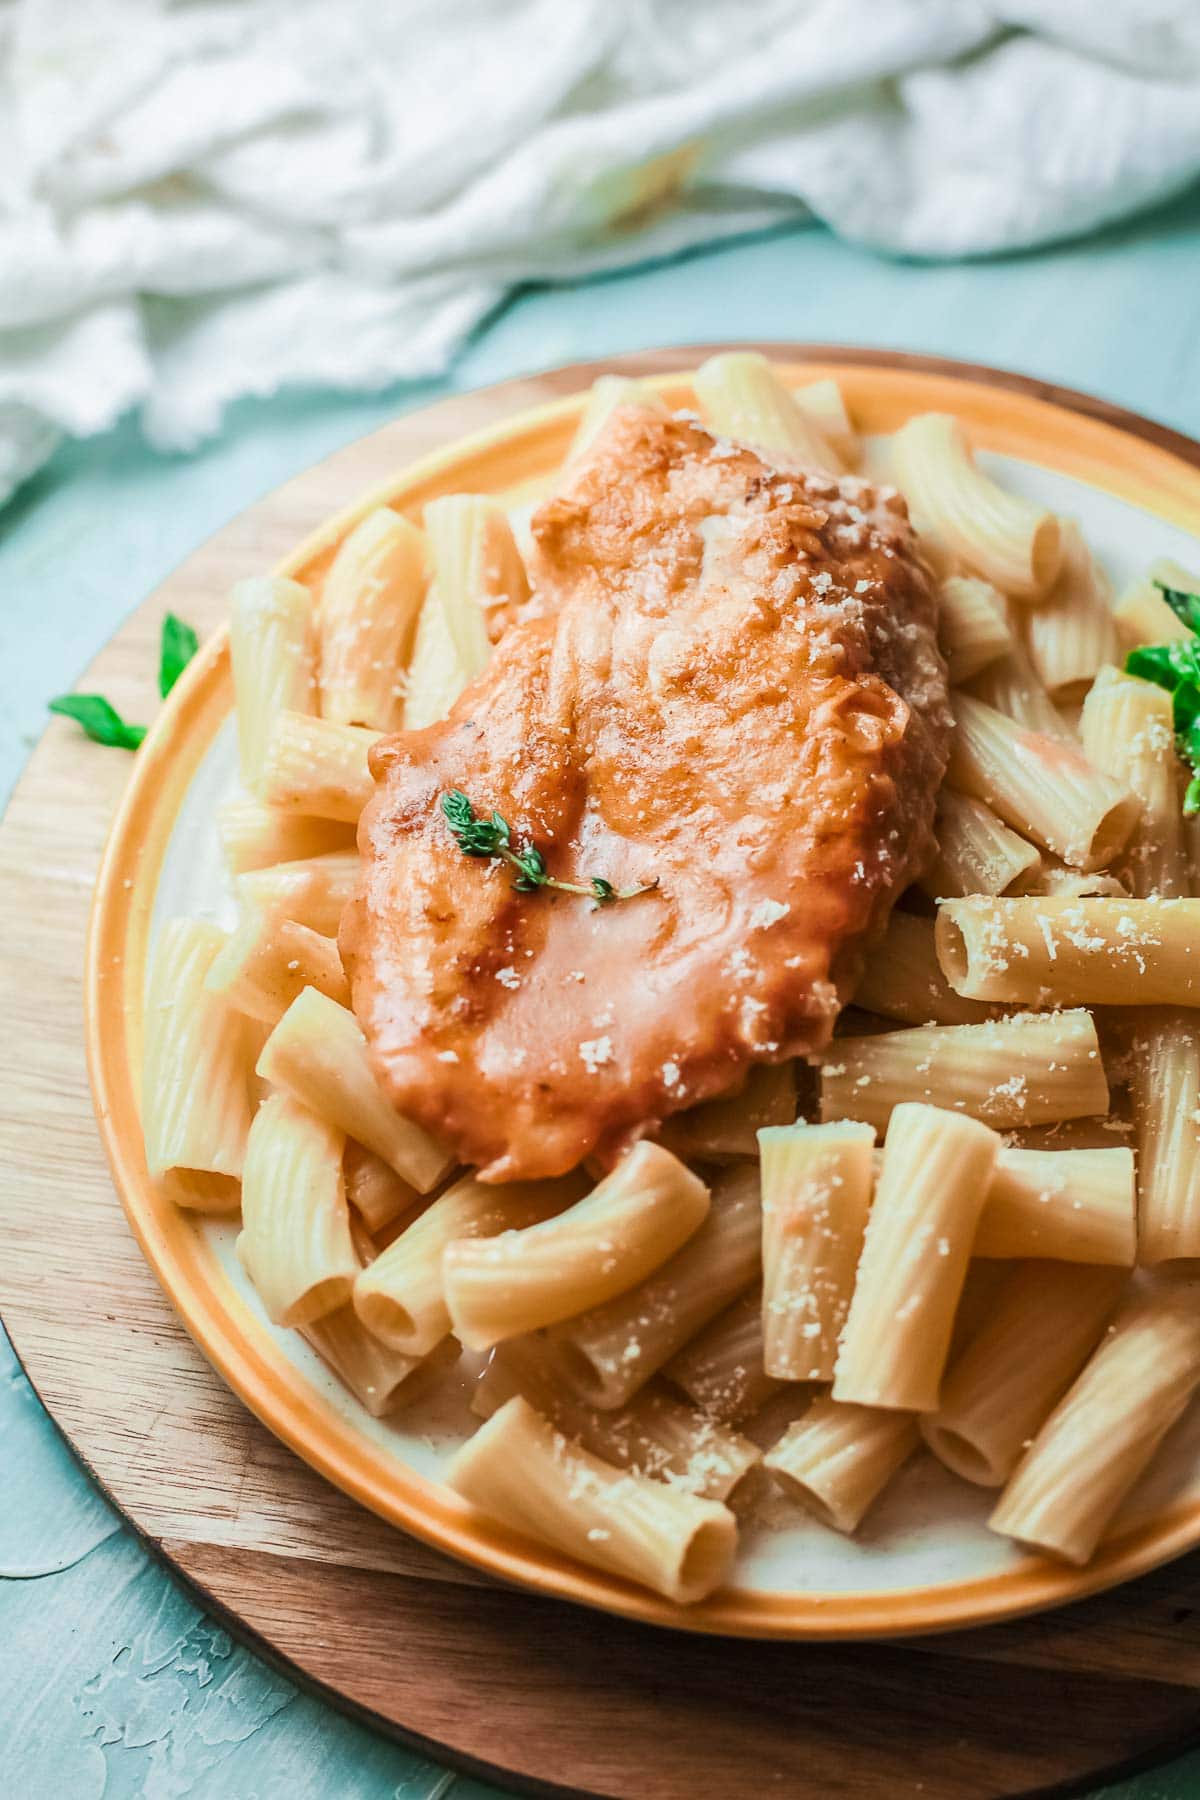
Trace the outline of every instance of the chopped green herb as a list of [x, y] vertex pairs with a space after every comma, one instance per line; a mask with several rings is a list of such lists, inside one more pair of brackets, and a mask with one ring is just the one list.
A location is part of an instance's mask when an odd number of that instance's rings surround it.
[[[67, 694], [54, 699], [48, 704], [51, 711], [74, 719], [93, 742], [134, 752], [146, 737], [147, 727], [126, 722], [108, 700], [100, 696]], [[192, 627], [169, 611], [163, 618], [160, 644], [159, 689], [162, 697], [166, 697], [198, 649], [198, 636]]]
[[1176, 615], [1191, 631], [1200, 633], [1200, 595], [1186, 590], [1175, 588], [1166, 582], [1155, 579], [1153, 585], [1159, 589], [1166, 603]]
[[441, 796], [441, 807], [451, 832], [463, 854], [478, 858], [501, 858], [517, 871], [515, 890], [528, 893], [544, 887], [591, 897], [597, 907], [619, 900], [629, 899], [657, 888], [657, 880], [641, 886], [620, 890], [603, 877], [592, 877], [586, 884], [561, 881], [549, 875], [544, 857], [536, 847], [514, 845], [511, 827], [501, 815], [493, 811], [490, 817], [476, 813], [473, 803], [459, 790], [450, 790]]
[[1200, 813], [1200, 635], [1200, 597], [1156, 582], [1168, 603], [1194, 635], [1188, 638], [1158, 645], [1141, 646], [1127, 653], [1125, 672], [1154, 683], [1171, 694], [1173, 723], [1179, 755], [1195, 771], [1186, 789], [1183, 805], [1184, 816], [1191, 818]]
[[192, 627], [169, 611], [162, 620], [159, 673], [159, 691], [163, 699], [169, 694], [181, 674], [198, 650], [198, 635]]
[[101, 696], [68, 694], [52, 700], [48, 705], [51, 711], [74, 719], [92, 741], [102, 745], [132, 751], [136, 750], [146, 735], [146, 726], [127, 723], [110, 703]]

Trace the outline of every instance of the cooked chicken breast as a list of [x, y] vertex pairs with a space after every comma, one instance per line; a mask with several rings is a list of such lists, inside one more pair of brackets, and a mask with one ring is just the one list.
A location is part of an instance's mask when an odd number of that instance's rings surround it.
[[[534, 518], [533, 598], [510, 624], [483, 675], [464, 692], [445, 723], [382, 740], [371, 754], [377, 789], [359, 828], [365, 875], [340, 933], [357, 1012], [392, 1100], [495, 1182], [560, 1174], [590, 1156], [609, 1162], [674, 1112], [736, 1087], [751, 1066], [821, 1048], [856, 977], [861, 949], [926, 856], [949, 731], [945, 669], [936, 648], [934, 598], [899, 496], [864, 482], [769, 466], [751, 451], [716, 439], [694, 422], [626, 408], [614, 414], [585, 461]], [[555, 890], [516, 891], [510, 866], [463, 855], [439, 804], [452, 788], [509, 822], [514, 844], [535, 846], [556, 878], [655, 888], [605, 905]]]

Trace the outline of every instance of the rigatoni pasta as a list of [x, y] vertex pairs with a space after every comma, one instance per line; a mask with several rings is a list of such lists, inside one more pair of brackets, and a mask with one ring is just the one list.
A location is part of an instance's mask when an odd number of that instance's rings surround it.
[[1006, 1487], [988, 1523], [993, 1530], [1080, 1566], [1089, 1560], [1119, 1506], [1200, 1384], [1200, 1313], [1194, 1288], [1166, 1286], [1132, 1299], [1115, 1318], [1103, 1342], [1044, 1425]]
[[307, 714], [315, 709], [312, 599], [307, 589], [291, 579], [252, 577], [235, 584], [230, 601], [230, 648], [235, 690], [240, 763], [243, 781], [250, 786], [259, 778], [267, 745], [280, 712]]
[[762, 1288], [758, 1285], [712, 1320], [663, 1366], [664, 1376], [684, 1393], [709, 1417], [730, 1425], [752, 1417], [784, 1384], [766, 1372]]
[[372, 1417], [382, 1418], [423, 1398], [431, 1386], [458, 1360], [462, 1348], [449, 1338], [426, 1358], [413, 1358], [391, 1349], [365, 1330], [348, 1303], [300, 1328], [303, 1336]]
[[1137, 1206], [1133, 1153], [1128, 1147], [1115, 1144], [1105, 1147], [1028, 1148], [1010, 1145], [1001, 1149], [973, 1246], [978, 1257], [1063, 1259], [1069, 1262], [1133, 1266], [1137, 1252]]
[[223, 804], [217, 812], [218, 833], [225, 862], [231, 875], [354, 849], [354, 826], [345, 822], [305, 816], [266, 805], [254, 798], [235, 798]]
[[628, 1292], [551, 1330], [565, 1379], [580, 1397], [603, 1409], [623, 1404], [709, 1321], [755, 1281], [761, 1270], [761, 1210], [758, 1167], [750, 1165], [718, 1173], [712, 1178], [710, 1212], [698, 1231], [661, 1269]]
[[1147, 1015], [1136, 1024], [1131, 1062], [1131, 1089], [1137, 1149], [1140, 1260], [1151, 1265], [1200, 1256], [1200, 1018], [1189, 1012], [1167, 1009]]
[[269, 1096], [255, 1116], [247, 1143], [242, 1198], [242, 1229], [237, 1242], [238, 1255], [274, 1324], [301, 1327], [340, 1307], [348, 1300], [360, 1265], [352, 1240], [342, 1167], [344, 1137], [339, 1130], [284, 1095]]
[[697, 371], [692, 382], [707, 425], [718, 434], [799, 463], [821, 469], [840, 470], [841, 460], [815, 423], [780, 380], [765, 357], [755, 352], [726, 352], [708, 359]]
[[757, 1444], [671, 1395], [664, 1385], [651, 1381], [628, 1405], [602, 1413], [565, 1393], [560, 1375], [543, 1338], [513, 1338], [495, 1351], [472, 1389], [471, 1411], [486, 1419], [517, 1393], [564, 1435], [616, 1466], [710, 1499], [725, 1500], [763, 1456]]
[[934, 830], [937, 848], [935, 858], [920, 879], [920, 886], [934, 900], [979, 893], [1002, 893], [1035, 874], [1042, 862], [1040, 851], [999, 819], [983, 802], [945, 787], [938, 796]]
[[960, 424], [951, 415], [931, 413], [911, 418], [892, 438], [897, 479], [909, 502], [918, 531], [928, 531], [970, 567], [1005, 592], [1027, 600], [1044, 593], [1058, 575], [1062, 552], [1059, 521], [1049, 510], [1001, 487], [976, 466]]
[[634, 379], [610, 375], [598, 377], [592, 384], [567, 455], [568, 465], [576, 460], [593, 442], [613, 411], [620, 406], [632, 406], [649, 411], [660, 417], [667, 417], [668, 410], [665, 403], [650, 386]]
[[412, 656], [405, 678], [403, 720], [404, 730], [421, 729], [446, 717], [471, 675], [460, 657], [440, 595], [432, 588], [427, 595], [419, 616]]
[[483, 495], [451, 495], [432, 500], [425, 506], [424, 519], [429, 546], [433, 596], [440, 605], [462, 669], [470, 679], [482, 670], [491, 654], [486, 610], [507, 603], [518, 603], [529, 596], [529, 582], [508, 521], [498, 504]]
[[909, 1024], [957, 1025], [983, 1022], [997, 1015], [998, 1008], [962, 996], [953, 989], [942, 970], [935, 949], [935, 921], [895, 909], [884, 932], [867, 957], [853, 998], [857, 1008]]
[[353, 1297], [355, 1308], [364, 1324], [384, 1342], [411, 1355], [424, 1355], [451, 1332], [451, 1317], [446, 1295], [444, 1256], [449, 1244], [494, 1237], [503, 1232], [524, 1229], [558, 1215], [581, 1198], [586, 1186], [580, 1177], [565, 1177], [558, 1181], [485, 1185], [469, 1174], [454, 1183], [403, 1229], [359, 1277]]
[[1043, 603], [1028, 609], [1025, 622], [1026, 641], [1031, 661], [1046, 689], [1056, 701], [1081, 696], [1099, 670], [1118, 655], [1118, 636], [1111, 609], [1111, 589], [1107, 577], [1088, 547], [1075, 520], [1061, 520], [1063, 560], [1058, 581]]
[[244, 872], [236, 877], [235, 888], [240, 907], [277, 915], [327, 937], [336, 937], [344, 908], [357, 886], [360, 872], [359, 859], [354, 850], [328, 852]]
[[955, 990], [977, 1000], [1035, 1005], [1113, 1005], [1200, 1004], [1200, 899], [1139, 900], [1109, 897], [986, 897], [948, 901], [940, 907], [936, 930], [937, 954], [944, 972]]
[[912, 1415], [840, 1402], [821, 1394], [766, 1452], [763, 1465], [785, 1492], [798, 1499], [827, 1526], [842, 1533], [853, 1533], [886, 1486], [919, 1445], [919, 1435]]
[[1014, 1264], [990, 1307], [987, 1319], [946, 1374], [937, 1411], [920, 1420], [921, 1433], [933, 1453], [953, 1471], [978, 1486], [1000, 1487], [1008, 1479], [1030, 1441], [1098, 1343], [1125, 1279], [1123, 1271], [1101, 1266], [1076, 1268], [1062, 1262], [1033, 1260]]
[[1003, 598], [990, 583], [973, 577], [949, 576], [941, 583], [938, 592], [938, 628], [939, 646], [945, 659], [952, 684], [957, 685], [967, 681], [1011, 649], [1013, 638], [1005, 613]]
[[362, 1032], [351, 1011], [310, 987], [293, 1002], [269, 1036], [257, 1063], [257, 1073], [376, 1153], [421, 1193], [429, 1191], [448, 1170], [451, 1158], [422, 1128], [397, 1112], [378, 1086]]
[[254, 789], [259, 799], [272, 808], [354, 824], [374, 789], [367, 754], [381, 734], [366, 729], [284, 711], [276, 715], [264, 751]]
[[874, 1130], [867, 1124], [839, 1123], [770, 1129], [760, 1132], [763, 1235], [763, 1365], [768, 1374], [782, 1380], [829, 1380], [833, 1375], [839, 1337], [846, 1318], [872, 1195]]
[[445, 1246], [442, 1268], [444, 1295], [455, 1334], [468, 1348], [483, 1349], [510, 1337], [568, 1319], [634, 1288], [673, 1255], [701, 1225], [709, 1209], [709, 1193], [703, 1182], [665, 1149], [642, 1142], [591, 1193], [551, 1219], [486, 1238], [458, 1238]]
[[219, 928], [203, 921], [181, 918], [168, 921], [159, 933], [152, 956], [146, 996], [142, 1120], [150, 1176], [205, 1176], [203, 1181], [186, 1179], [175, 1186], [175, 1199], [199, 1210], [229, 1210], [239, 1205], [238, 1181], [241, 1177], [251, 1119], [250, 1082], [250, 1045], [245, 1022], [205, 986], [207, 975], [227, 940]]
[[970, 695], [958, 694], [953, 699], [955, 726], [948, 777], [951, 785], [987, 803], [1003, 820], [1074, 867], [1088, 871], [1105, 865], [1122, 849], [1137, 822], [1140, 809], [1135, 795], [1093, 767], [1078, 748], [1037, 731], [1027, 730]]
[[905, 1101], [925, 1101], [975, 1116], [996, 1127], [1021, 1126], [1104, 1113], [1108, 1107], [1108, 1087], [1094, 1021], [1085, 1009], [1052, 1013], [1024, 1013], [978, 1025], [916, 1028], [873, 1036], [835, 1039], [819, 1062], [821, 1119], [855, 1118], [884, 1130], [894, 1106]]
[[445, 1472], [448, 1484], [463, 1497], [511, 1529], [542, 1539], [565, 1553], [686, 1604], [698, 1600], [722, 1583], [732, 1564], [737, 1537], [735, 1516], [723, 1505], [614, 1467], [567, 1439], [518, 1395], [507, 1402], [460, 1449]]
[[425, 594], [425, 544], [421, 532], [400, 514], [385, 506], [370, 511], [344, 538], [325, 577], [317, 617], [320, 712], [325, 720], [384, 731], [395, 727], [399, 714], [398, 680]]
[[795, 1080], [790, 1065], [785, 1063], [759, 1065], [752, 1069], [743, 1089], [733, 1095], [700, 1104], [671, 1116], [660, 1129], [657, 1139], [681, 1158], [722, 1163], [758, 1155], [758, 1132], [765, 1128], [787, 1125], [795, 1119], [797, 1106]]
[[832, 1394], [835, 1400], [913, 1412], [933, 1411], [938, 1405], [939, 1385], [978, 1221], [986, 1199], [1000, 1145], [998, 1136], [978, 1121], [921, 1104], [905, 1104], [893, 1111], [850, 1306], [837, 1357]]
[[1141, 818], [1125, 850], [1120, 867], [1132, 894], [1178, 896], [1190, 891], [1171, 696], [1156, 685], [1121, 674], [1114, 668], [1101, 668], [1089, 692], [1081, 715], [1081, 737], [1086, 756], [1135, 794], [1141, 805]]
[[342, 1006], [349, 1006], [349, 987], [335, 940], [277, 912], [248, 908], [210, 966], [205, 985], [238, 1011], [273, 1026], [306, 987], [312, 987]]

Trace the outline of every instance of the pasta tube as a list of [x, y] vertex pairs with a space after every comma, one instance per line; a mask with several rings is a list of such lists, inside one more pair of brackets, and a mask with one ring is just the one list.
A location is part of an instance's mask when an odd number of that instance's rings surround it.
[[627, 1406], [601, 1413], [564, 1393], [552, 1358], [538, 1338], [517, 1338], [496, 1350], [474, 1387], [471, 1404], [476, 1415], [486, 1418], [518, 1393], [560, 1432], [615, 1466], [715, 1500], [725, 1500], [763, 1455], [756, 1444], [675, 1398], [661, 1384], [650, 1382]]
[[684, 1161], [724, 1161], [758, 1155], [758, 1132], [767, 1127], [787, 1125], [795, 1119], [797, 1104], [795, 1082], [790, 1064], [759, 1064], [752, 1068], [742, 1089], [736, 1094], [707, 1102], [672, 1116], [660, 1128], [658, 1140]]
[[970, 695], [956, 694], [951, 702], [956, 726], [947, 778], [953, 787], [981, 799], [1006, 822], [1072, 866], [1087, 871], [1106, 866], [1124, 846], [1138, 820], [1140, 808], [1134, 795], [1090, 764], [1078, 748], [1036, 731], [1028, 731]]
[[701, 1328], [756, 1280], [761, 1267], [761, 1210], [758, 1167], [750, 1164], [717, 1174], [713, 1180], [709, 1214], [701, 1227], [677, 1254], [638, 1287], [553, 1329], [550, 1334], [566, 1380], [579, 1397], [605, 1410], [623, 1404]]
[[1166, 1011], [1147, 1015], [1139, 1023], [1134, 1043], [1131, 1086], [1137, 1148], [1140, 1260], [1151, 1265], [1176, 1259], [1200, 1257], [1200, 1027], [1190, 1013]]
[[833, 378], [823, 378], [791, 389], [793, 397], [807, 418], [812, 422], [846, 467], [853, 467], [859, 462], [860, 444], [857, 432], [850, 418], [839, 384]]
[[954, 989], [974, 999], [1036, 1005], [1107, 1005], [1200, 1004], [1200, 899], [1143, 900], [1044, 896], [1033, 898], [980, 897], [945, 902], [939, 910], [936, 931], [937, 958]]
[[237, 1242], [238, 1255], [271, 1320], [277, 1325], [302, 1326], [346, 1304], [360, 1265], [351, 1236], [342, 1169], [344, 1138], [340, 1131], [282, 1094], [269, 1096], [255, 1116], [247, 1141], [242, 1202], [243, 1227]]
[[466, 1442], [446, 1470], [446, 1482], [465, 1499], [502, 1524], [547, 1543], [563, 1553], [650, 1588], [683, 1605], [700, 1600], [727, 1579], [736, 1549], [737, 1531], [733, 1514], [723, 1505], [620, 1470], [569, 1441], [520, 1397], [512, 1398]]
[[348, 1202], [372, 1237], [384, 1230], [403, 1214], [412, 1210], [419, 1198], [416, 1190], [380, 1158], [350, 1139], [342, 1162]]
[[1133, 1153], [1127, 1146], [1100, 1148], [1033, 1149], [1004, 1147], [1000, 1153], [973, 1247], [976, 1257], [1057, 1259], [1072, 1263], [1132, 1266], [1137, 1252], [1137, 1217]]
[[[1020, 639], [1014, 635], [1006, 652], [989, 663], [971, 683], [971, 692], [977, 700], [993, 708], [1026, 730], [1069, 744], [1077, 743], [1078, 734], [1072, 725], [1067, 721], [1042, 683]], [[1010, 621], [1018, 609], [1014, 605], [1007, 610]]]
[[709, 1193], [703, 1182], [663, 1148], [642, 1142], [590, 1194], [553, 1218], [486, 1239], [460, 1238], [447, 1244], [443, 1256], [443, 1289], [455, 1335], [469, 1348], [484, 1349], [505, 1339], [573, 1317], [632, 1289], [673, 1256], [701, 1225], [709, 1209]]
[[450, 639], [469, 680], [481, 672], [491, 656], [486, 610], [499, 604], [518, 603], [529, 597], [529, 582], [506, 515], [496, 503], [484, 496], [456, 494], [429, 501], [424, 510], [432, 576], [432, 591], [442, 607]]
[[[241, 1176], [251, 1118], [249, 1040], [245, 1022], [205, 987], [206, 976], [225, 943], [225, 934], [214, 925], [181, 917], [167, 922], [159, 934], [152, 956], [146, 997], [143, 1121], [147, 1163], [151, 1177], [180, 1176], [173, 1189], [177, 1202], [202, 1210], [235, 1210], [239, 1202], [237, 1179]], [[215, 1178], [203, 1181], [186, 1179], [197, 1174]]]
[[360, 860], [354, 850], [330, 852], [248, 871], [238, 876], [234, 886], [241, 906], [290, 920], [326, 937], [336, 937], [344, 907], [357, 889], [361, 870]]
[[271, 1033], [259, 1059], [256, 1072], [378, 1155], [419, 1192], [428, 1192], [448, 1170], [451, 1160], [447, 1152], [418, 1125], [398, 1113], [378, 1086], [363, 1034], [351, 1012], [311, 987], [295, 1000]]
[[1145, 1469], [1170, 1427], [1177, 1421], [1200, 1381], [1200, 1315], [1194, 1290], [1165, 1288], [1131, 1300], [1118, 1314], [1098, 1350], [1043, 1426], [1005, 1489], [989, 1521], [990, 1529], [1079, 1566], [1088, 1562], [1118, 1506]]
[[877, 1498], [920, 1443], [916, 1423], [907, 1413], [836, 1402], [829, 1395], [819, 1395], [805, 1412], [764, 1455], [764, 1466], [784, 1491], [802, 1502], [825, 1526], [843, 1533], [853, 1533]]
[[270, 807], [355, 824], [374, 788], [367, 754], [381, 734], [357, 727], [282, 711], [275, 719], [256, 784], [257, 797]]
[[996, 1127], [1012, 1127], [1094, 1115], [1108, 1111], [1108, 1088], [1094, 1023], [1087, 1010], [1019, 1015], [978, 1025], [916, 1028], [868, 1037], [834, 1039], [819, 1066], [821, 1119], [858, 1118], [883, 1129], [897, 1103], [927, 1100], [979, 1118]]
[[214, 959], [204, 985], [238, 1011], [273, 1026], [306, 987], [313, 987], [342, 1006], [349, 1006], [349, 988], [335, 940], [283, 916], [254, 909], [244, 911], [238, 926]]
[[668, 417], [668, 406], [654, 390], [638, 380], [609, 375], [599, 377], [593, 382], [566, 458], [568, 465], [575, 462], [594, 441], [614, 410], [621, 406], [631, 406], [651, 412], [660, 417]]
[[405, 518], [388, 507], [379, 507], [362, 519], [341, 542], [325, 577], [317, 619], [320, 716], [337, 724], [365, 726], [378, 731], [393, 729], [397, 721], [400, 676], [425, 593], [425, 545], [422, 533]]
[[452, 1330], [446, 1295], [443, 1257], [450, 1243], [498, 1237], [501, 1232], [525, 1229], [554, 1217], [579, 1200], [583, 1184], [579, 1178], [495, 1185], [466, 1176], [451, 1186], [402, 1231], [360, 1276], [354, 1291], [354, 1306], [364, 1325], [390, 1346], [412, 1355], [424, 1355]]
[[432, 588], [427, 595], [419, 617], [413, 651], [405, 685], [403, 720], [405, 730], [421, 729], [446, 717], [468, 681], [469, 672], [459, 655], [440, 596]]
[[1187, 640], [1192, 635], [1187, 626], [1174, 612], [1163, 596], [1162, 585], [1186, 592], [1200, 593], [1200, 577], [1168, 558], [1155, 560], [1147, 573], [1124, 592], [1113, 610], [1123, 650], [1128, 650], [1145, 644]]
[[1047, 691], [1058, 700], [1081, 695], [1103, 665], [1116, 661], [1119, 653], [1118, 635], [1112, 612], [1111, 587], [1104, 572], [1091, 553], [1075, 520], [1061, 520], [1063, 560], [1059, 579], [1045, 601], [1027, 612], [1026, 638], [1030, 659]]
[[1171, 695], [1155, 685], [1105, 668], [1100, 671], [1084, 703], [1080, 733], [1087, 758], [1136, 795], [1142, 806], [1140, 822], [1126, 849], [1122, 869], [1131, 892], [1138, 895], [1179, 896], [1189, 891], [1188, 857], [1185, 844]]
[[765, 1371], [782, 1380], [831, 1380], [839, 1336], [845, 1322], [871, 1200], [874, 1130], [868, 1125], [852, 1123], [802, 1124], [760, 1132], [763, 1230], [763, 1322]]
[[951, 684], [958, 685], [969, 680], [1012, 648], [1013, 636], [1005, 614], [1003, 598], [990, 583], [972, 577], [950, 576], [940, 584], [938, 600], [938, 630], [939, 646], [946, 661]]
[[996, 1016], [996, 1009], [957, 994], [943, 974], [935, 949], [935, 926], [933, 920], [894, 910], [883, 935], [868, 955], [854, 997], [854, 1005], [863, 1010], [910, 1024], [958, 1025], [982, 1022]]
[[304, 1337], [372, 1417], [383, 1417], [422, 1398], [440, 1375], [461, 1356], [461, 1346], [449, 1338], [430, 1355], [420, 1360], [389, 1349], [364, 1329], [348, 1303], [301, 1328]]
[[726, 352], [708, 359], [697, 370], [692, 384], [706, 423], [714, 433], [752, 446], [768, 455], [820, 469], [841, 472], [841, 460], [815, 423], [780, 380], [766, 358], [755, 352]]
[[981, 893], [1002, 893], [1039, 869], [1042, 860], [1037, 849], [1001, 821], [983, 802], [944, 787], [938, 797], [935, 825], [937, 856], [920, 880], [920, 886], [934, 899]]
[[1129, 891], [1120, 879], [1110, 874], [1098, 871], [1085, 874], [1070, 868], [1047, 855], [1042, 858], [1038, 867], [1015, 881], [1008, 890], [1012, 895], [1031, 896], [1048, 895], [1073, 898], [1112, 897], [1128, 897]]
[[999, 1488], [1008, 1479], [1028, 1444], [1095, 1348], [1125, 1280], [1124, 1271], [1098, 1266], [1076, 1267], [1052, 1260], [1015, 1263], [997, 1294], [987, 1320], [948, 1371], [937, 1412], [921, 1419], [920, 1430], [929, 1448], [951, 1470], [974, 1484]]
[[238, 798], [225, 803], [217, 810], [218, 831], [227, 868], [235, 875], [301, 859], [315, 858], [326, 854], [352, 851], [355, 829], [346, 823], [280, 811], [252, 798]]
[[833, 1391], [834, 1400], [912, 1412], [936, 1410], [941, 1377], [974, 1238], [1001, 1145], [998, 1136], [976, 1120], [923, 1104], [897, 1106], [889, 1122], [882, 1162], [846, 1324], [837, 1357]]
[[777, 1378], [767, 1374], [764, 1365], [765, 1350], [762, 1291], [756, 1287], [719, 1315], [666, 1364], [662, 1373], [708, 1416], [723, 1423], [734, 1424], [755, 1414], [783, 1385]]
[[973, 570], [1006, 593], [1028, 600], [1046, 592], [1059, 572], [1062, 550], [1059, 520], [1046, 508], [1001, 487], [976, 466], [959, 421], [949, 414], [930, 413], [911, 418], [892, 438], [897, 482], [906, 496], [918, 532], [930, 532]]
[[307, 589], [290, 579], [253, 577], [235, 584], [230, 599], [230, 643], [242, 779], [248, 787], [257, 783], [270, 737], [280, 712], [307, 715], [314, 710], [314, 654], [311, 598]]

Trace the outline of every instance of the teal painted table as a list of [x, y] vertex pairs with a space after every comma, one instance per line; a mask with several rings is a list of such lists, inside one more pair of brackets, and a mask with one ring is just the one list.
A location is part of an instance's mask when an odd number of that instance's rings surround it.
[[[1088, 390], [1200, 436], [1200, 192], [1137, 222], [1059, 251], [951, 267], [881, 262], [814, 229], [796, 230], [621, 276], [518, 295], [474, 340], [448, 380], [362, 398], [290, 396], [236, 408], [221, 439], [189, 460], [154, 457], [130, 427], [61, 451], [0, 517], [0, 788], [7, 793], [43, 724], [46, 698], [70, 684], [131, 606], [200, 541], [264, 490], [390, 417], [454, 388], [467, 388], [547, 365], [674, 341], [775, 337], [905, 348], [995, 363]], [[229, 1639], [141, 1550], [66, 1451], [0, 1337], [0, 1793], [22, 1800], [362, 1800], [486, 1800], [499, 1792], [420, 1760], [305, 1695]], [[1188, 1800], [1200, 1794], [1200, 1753], [1109, 1791], [1110, 1800]]]

